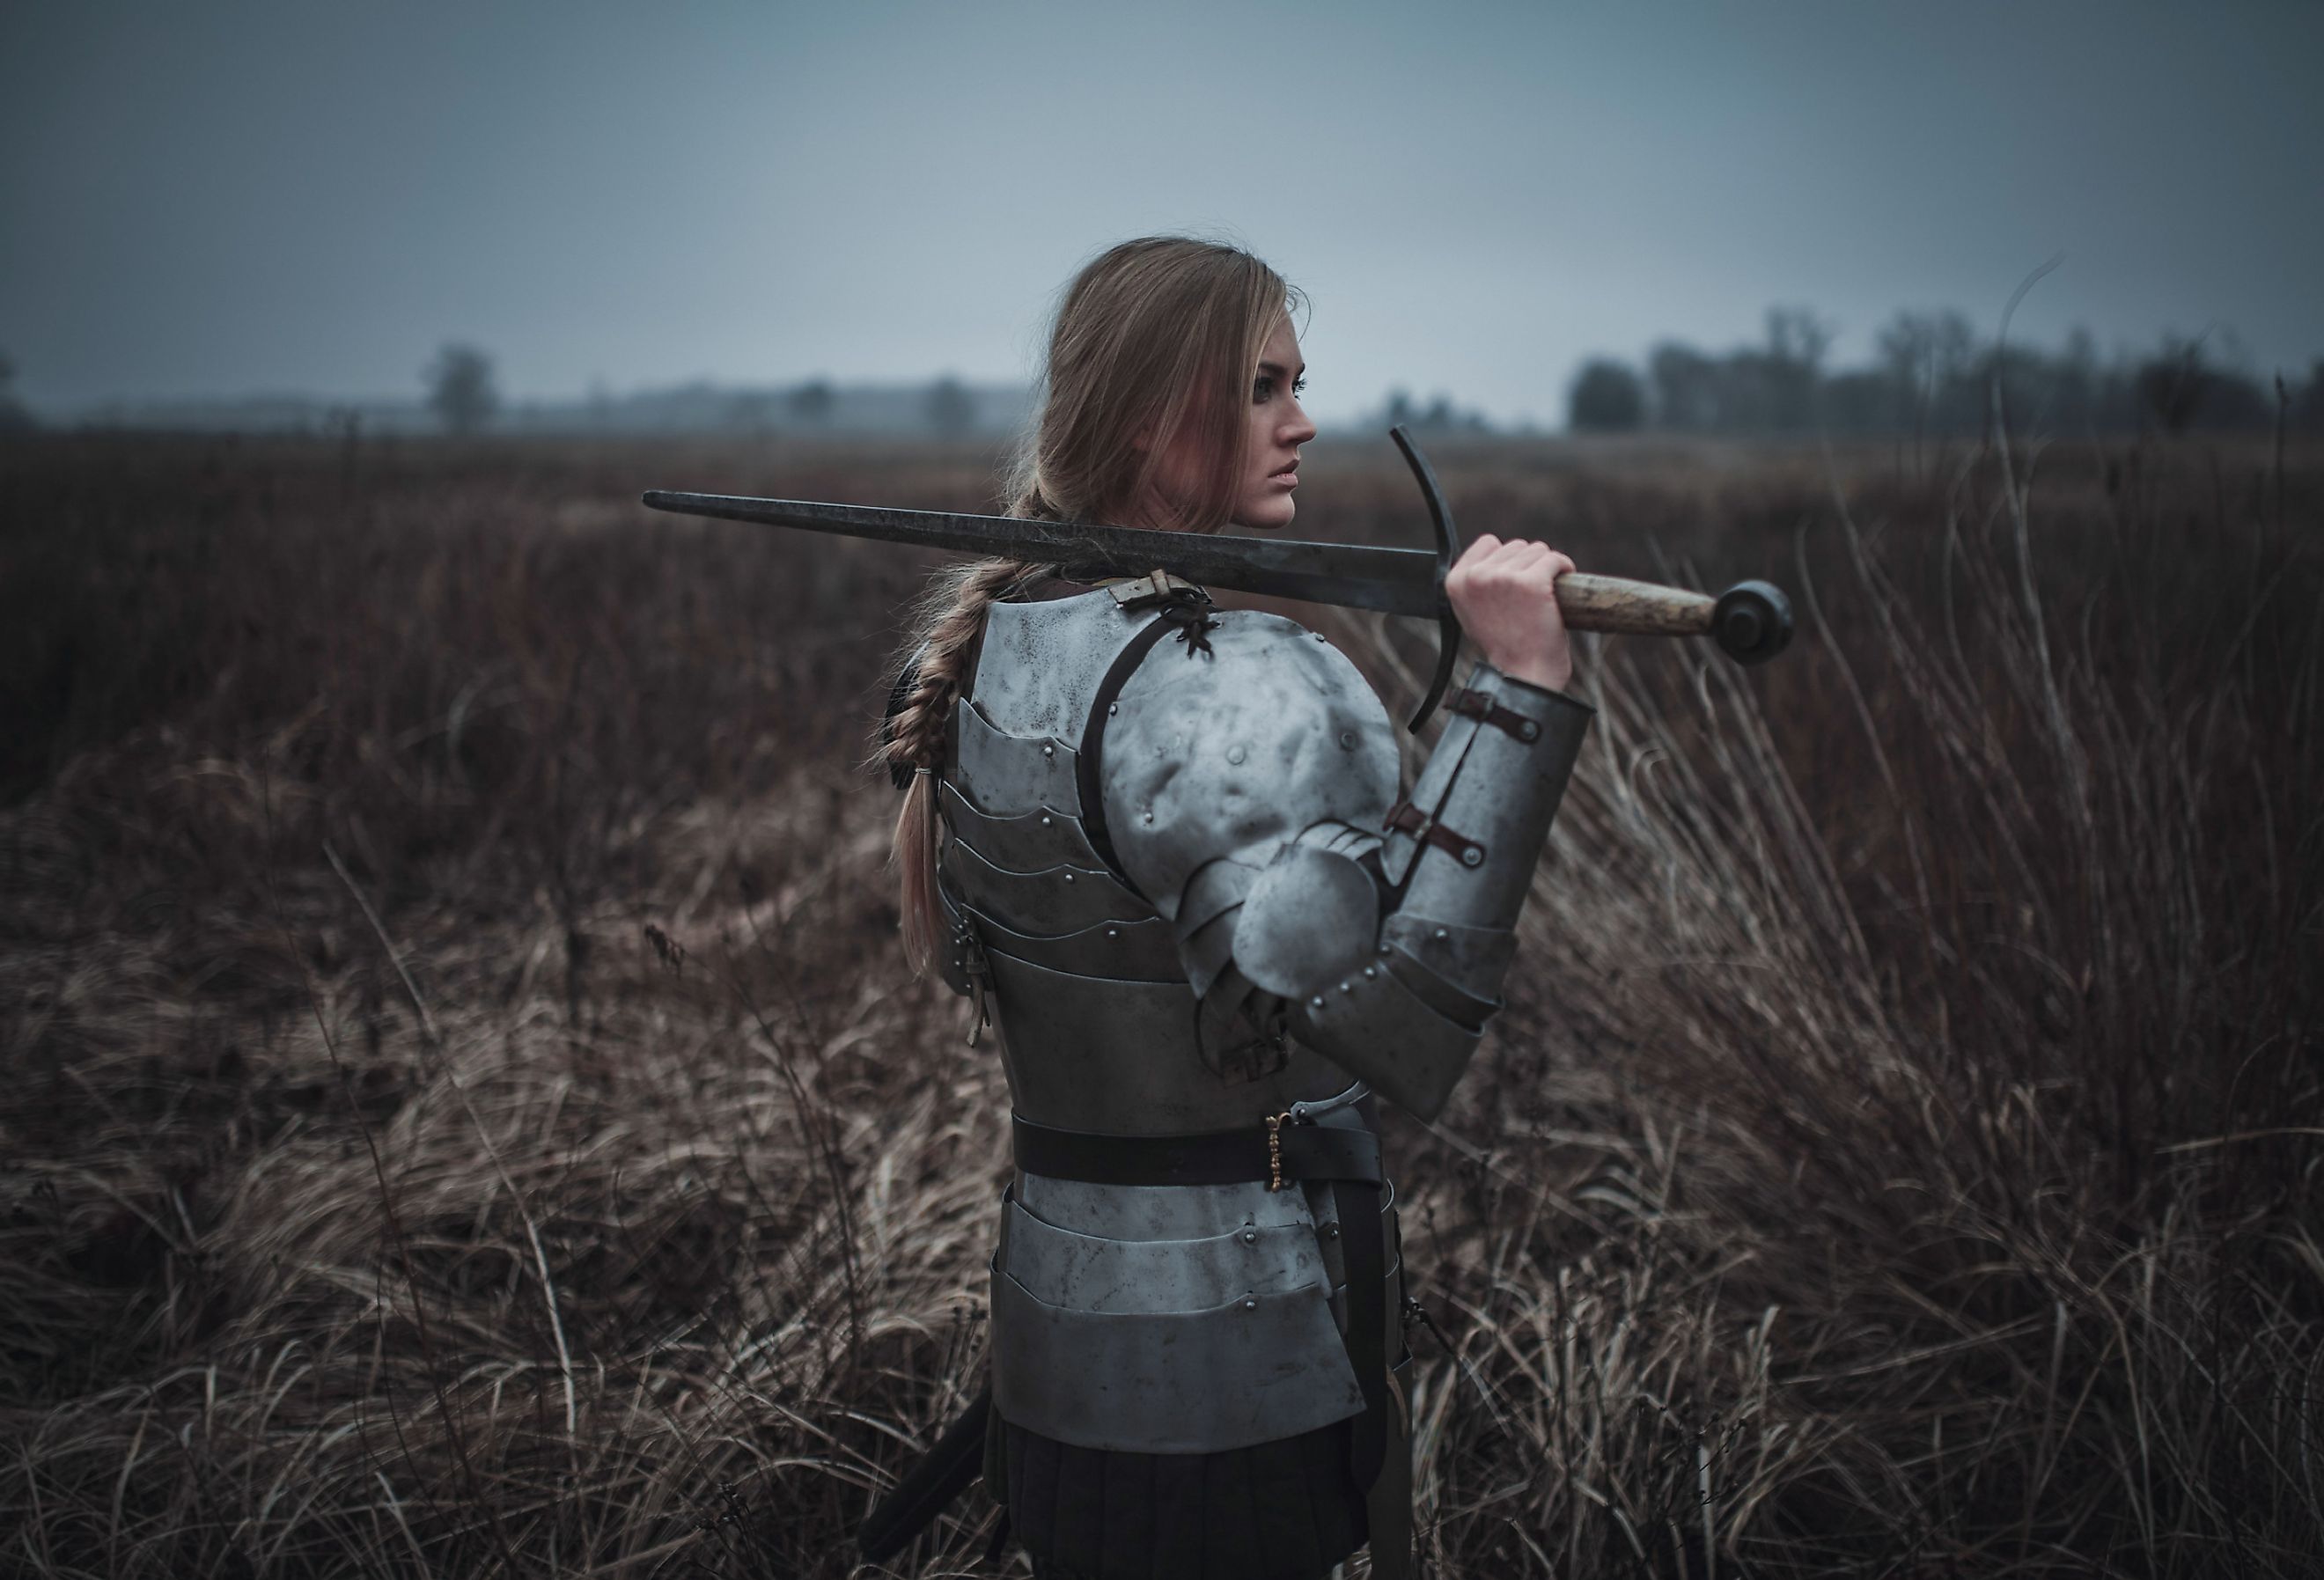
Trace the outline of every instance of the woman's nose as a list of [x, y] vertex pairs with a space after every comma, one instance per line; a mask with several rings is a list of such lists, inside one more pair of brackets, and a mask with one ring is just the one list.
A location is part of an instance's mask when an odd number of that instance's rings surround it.
[[1302, 444], [1315, 438], [1317, 430], [1302, 408], [1295, 402], [1292, 407], [1292, 418], [1278, 433], [1279, 442], [1287, 445]]

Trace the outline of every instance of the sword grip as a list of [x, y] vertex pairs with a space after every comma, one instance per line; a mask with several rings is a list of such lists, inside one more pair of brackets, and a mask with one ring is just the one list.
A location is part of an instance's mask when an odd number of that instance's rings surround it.
[[1611, 633], [1678, 635], [1703, 634], [1711, 631], [1717, 599], [1707, 594], [1607, 576], [1571, 571], [1557, 579], [1554, 593], [1568, 629]]

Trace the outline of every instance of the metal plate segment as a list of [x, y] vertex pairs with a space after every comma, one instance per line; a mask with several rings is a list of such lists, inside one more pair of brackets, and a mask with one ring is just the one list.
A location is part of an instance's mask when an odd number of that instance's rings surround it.
[[1118, 651], [1151, 616], [1124, 611], [1104, 588], [1062, 598], [1029, 603], [993, 603], [987, 611], [977, 670], [969, 689], [994, 727], [1010, 735], [1079, 740], [1095, 688]]
[[1248, 1294], [1329, 1288], [1316, 1234], [1309, 1225], [1244, 1226], [1198, 1239], [1132, 1240], [1085, 1234], [1055, 1227], [1008, 1198], [1004, 1204], [1004, 1241], [998, 1267], [1046, 1304], [1093, 1312], [1173, 1312], [1216, 1307]]
[[1321, 1053], [1295, 1047], [1283, 1068], [1254, 1082], [1225, 1085], [1203, 1064], [1195, 1043], [1196, 1000], [1187, 984], [1098, 978], [1055, 971], [996, 952], [988, 956], [996, 984], [997, 1014], [1015, 1108], [1027, 1120], [1060, 1128], [1117, 1135], [1177, 1134], [1257, 1123], [1264, 1114], [1336, 1094], [1349, 1085], [1349, 1076]]
[[[1200, 1238], [1247, 1226], [1296, 1225], [1312, 1234], [1318, 1215], [1314, 1202], [1305, 1191], [1270, 1191], [1261, 1180], [1212, 1186], [1122, 1186], [1019, 1174], [1012, 1189], [1016, 1205], [1054, 1226], [1082, 1234], [1129, 1240], [1173, 1240]], [[1322, 1190], [1322, 1201], [1330, 1202], [1328, 1188]]]
[[956, 704], [952, 721], [954, 731], [954, 779], [973, 805], [989, 814], [1002, 817], [1038, 813], [1045, 808], [1079, 808], [1075, 781], [1077, 756], [1073, 747], [1059, 738], [1019, 737], [996, 728], [972, 699]]
[[1001, 869], [957, 838], [941, 851], [939, 861], [944, 875], [964, 903], [977, 913], [993, 916], [1019, 931], [1038, 936], [1055, 936], [1105, 923], [1131, 923], [1143, 919], [1159, 920], [1149, 905], [1124, 888], [1108, 871], [1060, 864], [1038, 872], [1020, 873]]
[[1121, 1452], [1191, 1454], [1240, 1447], [1315, 1429], [1360, 1412], [1364, 1402], [1322, 1287], [1245, 1296], [1212, 1308], [1172, 1313], [1104, 1313], [1074, 1310], [1042, 1302], [1005, 1272], [996, 1269], [991, 1279], [991, 1365], [994, 1407], [1004, 1419], [1068, 1444]]
[[1167, 923], [1151, 914], [1140, 920], [1105, 921], [1063, 935], [1047, 937], [1023, 934], [962, 903], [947, 892], [944, 898], [948, 913], [971, 917], [988, 956], [1002, 954], [1061, 973], [1139, 982], [1182, 984], [1185, 981], [1178, 951]]
[[1424, 915], [1406, 906], [1388, 918], [1381, 928], [1381, 940], [1404, 949], [1416, 965], [1472, 996], [1489, 1001], [1497, 1001], [1517, 946], [1514, 928], [1464, 925]]
[[1300, 1044], [1323, 1051], [1391, 1102], [1423, 1119], [1435, 1119], [1480, 1039], [1479, 1032], [1444, 1018], [1416, 995], [1381, 958], [1293, 1006], [1292, 1030]]
[[1571, 698], [1508, 679], [1481, 665], [1471, 685], [1542, 725], [1539, 739], [1526, 743], [1495, 726], [1477, 729], [1439, 803], [1413, 800], [1486, 852], [1474, 868], [1434, 845], [1426, 848], [1415, 864], [1401, 902], [1415, 912], [1487, 927], [1512, 927], [1533, 881], [1551, 824], [1594, 711]]
[[1236, 965], [1257, 987], [1283, 997], [1304, 997], [1366, 965], [1374, 949], [1379, 921], [1379, 891], [1370, 873], [1355, 862], [1315, 845], [1296, 844], [1283, 850], [1252, 884], [1237, 920], [1232, 953]]
[[1045, 807], [1010, 816], [998, 816], [982, 810], [948, 781], [943, 781], [939, 791], [941, 814], [955, 837], [972, 847], [998, 867], [1016, 871], [1034, 870], [1064, 863], [1079, 868], [1102, 870], [1104, 864], [1089, 843], [1082, 821], [1072, 807]]

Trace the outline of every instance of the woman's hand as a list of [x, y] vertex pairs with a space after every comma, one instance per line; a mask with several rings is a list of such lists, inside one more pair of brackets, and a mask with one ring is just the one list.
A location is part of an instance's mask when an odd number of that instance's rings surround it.
[[1504, 541], [1487, 533], [1471, 541], [1447, 575], [1444, 589], [1465, 633], [1477, 643], [1487, 663], [1508, 677], [1550, 689], [1563, 690], [1572, 679], [1572, 662], [1567, 633], [1554, 587], [1557, 577], [1576, 568], [1570, 558], [1536, 541], [1519, 540]]

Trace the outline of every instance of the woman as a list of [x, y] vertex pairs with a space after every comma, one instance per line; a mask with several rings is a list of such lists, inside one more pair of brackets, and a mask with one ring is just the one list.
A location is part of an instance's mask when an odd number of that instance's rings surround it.
[[[1317, 1576], [1370, 1538], [1377, 1575], [1405, 1573], [1412, 1538], [1396, 1217], [1379, 1166], [1371, 1092], [1433, 1118], [1498, 1003], [1517, 913], [1591, 710], [1561, 693], [1572, 667], [1553, 585], [1572, 562], [1541, 545], [1480, 538], [1448, 576], [1451, 602], [1483, 656], [1409, 798], [1399, 800], [1393, 726], [1351, 664], [1320, 638], [1273, 614], [1214, 611], [1202, 590], [1163, 574], [1091, 587], [1021, 562], [984, 561], [940, 577], [894, 696], [881, 751], [907, 793], [894, 835], [908, 954], [935, 964], [997, 1030], [1013, 1103], [1016, 1163], [992, 1269], [992, 1404], [984, 1475], [1043, 1576]], [[1199, 532], [1290, 524], [1307, 421], [1290, 288], [1244, 251], [1179, 237], [1120, 245], [1082, 270], [1057, 311], [1041, 420], [1019, 467], [1011, 513]]]

